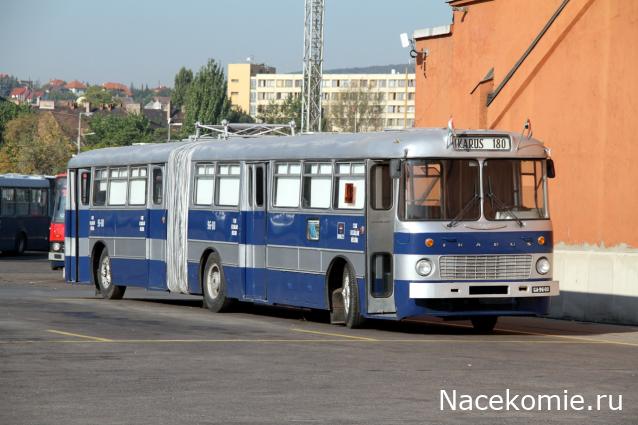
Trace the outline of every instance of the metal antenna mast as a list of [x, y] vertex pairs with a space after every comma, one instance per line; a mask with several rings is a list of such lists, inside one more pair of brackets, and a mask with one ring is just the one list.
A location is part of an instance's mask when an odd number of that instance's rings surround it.
[[322, 69], [323, 57], [323, 32], [324, 10], [324, 0], [305, 0], [304, 48], [304, 62], [303, 71], [304, 75], [302, 93], [302, 106], [301, 131], [308, 132], [320, 132], [322, 119], [321, 96]]

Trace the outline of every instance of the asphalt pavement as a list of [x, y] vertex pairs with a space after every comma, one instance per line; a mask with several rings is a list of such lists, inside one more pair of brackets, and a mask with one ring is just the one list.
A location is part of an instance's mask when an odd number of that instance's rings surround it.
[[[638, 328], [536, 318], [501, 318], [493, 335], [476, 334], [467, 322], [446, 323], [429, 318], [400, 323], [373, 322], [363, 329], [353, 330], [328, 324], [326, 314], [302, 310], [242, 305], [234, 312], [216, 315], [202, 308], [201, 298], [128, 288], [123, 301], [108, 301], [97, 298], [92, 287], [65, 285], [61, 272], [49, 270], [45, 254], [29, 253], [22, 257], [0, 257], [0, 424], [133, 424], [320, 423], [324, 424], [485, 423], [638, 424]], [[525, 410], [519, 400], [526, 395], [580, 396], [584, 399], [583, 409]], [[479, 410], [492, 396], [506, 396], [506, 390], [519, 395], [517, 410]], [[476, 400], [472, 410], [462, 410], [459, 401], [463, 394]], [[457, 390], [457, 410], [450, 409], [453, 390]], [[611, 395], [612, 407], [605, 398], [598, 403], [598, 395]], [[441, 410], [442, 390], [448, 397]], [[622, 395], [622, 410], [618, 410], [618, 397]]]

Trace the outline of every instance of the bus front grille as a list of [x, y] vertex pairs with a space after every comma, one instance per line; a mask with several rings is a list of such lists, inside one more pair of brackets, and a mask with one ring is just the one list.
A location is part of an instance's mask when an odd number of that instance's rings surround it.
[[455, 279], [480, 280], [503, 279], [529, 279], [531, 270], [532, 255], [475, 255], [473, 256], [443, 256], [439, 258], [440, 276], [443, 279]]

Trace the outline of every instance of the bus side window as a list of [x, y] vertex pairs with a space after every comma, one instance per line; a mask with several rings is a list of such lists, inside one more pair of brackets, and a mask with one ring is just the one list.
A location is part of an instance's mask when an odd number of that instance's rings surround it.
[[275, 163], [274, 188], [274, 207], [297, 208], [299, 205], [301, 167], [300, 163]]
[[93, 192], [93, 206], [104, 206], [106, 202], [107, 186], [107, 169], [99, 169], [95, 171], [94, 185]]
[[208, 206], [212, 205], [214, 189], [215, 164], [197, 164], [195, 172], [195, 186], [194, 205], [203, 205]]
[[128, 192], [129, 200], [128, 198], [129, 205], [146, 205], [147, 185], [147, 167], [131, 167]]
[[335, 186], [334, 207], [337, 209], [362, 209], [365, 201], [365, 182], [364, 178], [365, 172], [365, 165], [361, 163], [337, 163], [335, 173]]
[[370, 202], [373, 209], [378, 210], [389, 210], [392, 206], [392, 180], [390, 174], [390, 168], [389, 164], [379, 164], [372, 166], [370, 176], [371, 191], [370, 189], [371, 198]]
[[216, 190], [217, 188], [215, 204], [218, 206], [239, 206], [240, 178], [240, 166], [237, 164], [223, 164], [219, 166], [217, 175]]
[[80, 195], [82, 205], [88, 205], [89, 201], [90, 176], [90, 172], [86, 171], [85, 171], [81, 173], [81, 197]]
[[158, 205], [162, 203], [163, 199], [163, 177], [161, 168], [153, 168], [153, 204]]
[[31, 189], [30, 215], [33, 216], [39, 216], [39, 217], [47, 215], [47, 195], [48, 191], [45, 189], [35, 189]]
[[19, 188], [15, 190], [15, 214], [18, 216], [29, 216], [29, 207], [30, 189]]
[[4, 217], [9, 217], [15, 215], [15, 193], [13, 188], [2, 188], [1, 195], [2, 195], [0, 211], [0, 215]]
[[330, 208], [332, 176], [332, 163], [304, 163], [303, 190], [302, 202], [304, 208], [321, 208], [326, 209]]

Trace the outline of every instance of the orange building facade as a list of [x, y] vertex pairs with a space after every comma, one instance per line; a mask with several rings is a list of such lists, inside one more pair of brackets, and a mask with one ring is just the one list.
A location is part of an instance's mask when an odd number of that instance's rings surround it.
[[[482, 128], [521, 131], [526, 120], [530, 118], [534, 137], [542, 140], [550, 149], [557, 166], [557, 178], [550, 183], [550, 209], [557, 243], [556, 268], [563, 288], [577, 293], [610, 295], [638, 312], [638, 123], [638, 1], [628, 0], [453, 0], [448, 2], [454, 11], [452, 25], [414, 31], [417, 52], [415, 125], [419, 127], [444, 127], [452, 116], [456, 128]], [[606, 316], [602, 320], [638, 323], [638, 313], [634, 313], [628, 321]], [[583, 311], [601, 299], [581, 299]]]

